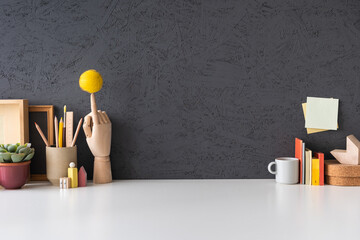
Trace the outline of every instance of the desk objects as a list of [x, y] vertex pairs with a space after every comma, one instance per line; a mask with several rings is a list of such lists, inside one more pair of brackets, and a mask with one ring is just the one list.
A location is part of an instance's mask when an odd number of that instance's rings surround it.
[[311, 185], [312, 181], [312, 151], [309, 149], [305, 149], [305, 184], [307, 185]]
[[[322, 129], [310, 128], [306, 128], [307, 132], [307, 134], [309, 134], [321, 132], [328, 131], [328, 129]], [[307, 105], [306, 103], [302, 103], [303, 114], [304, 116], [305, 122], [306, 120], [306, 105]], [[337, 125], [337, 130], [339, 127], [339, 125]]]
[[59, 140], [59, 148], [62, 148], [63, 146], [63, 121], [61, 117], [59, 124], [59, 138], [58, 136]]
[[360, 165], [360, 143], [358, 139], [353, 135], [349, 135], [346, 139], [346, 150], [341, 150], [337, 149], [333, 150], [330, 152], [340, 163], [345, 164], [356, 165]]
[[64, 111], [63, 120], [64, 118], [63, 123], [62, 139], [63, 147], [66, 147], [66, 105], [64, 105]]
[[295, 158], [299, 159], [299, 184], [316, 185], [324, 185], [324, 154], [319, 152], [315, 152], [305, 147], [305, 142], [298, 138], [295, 138]]
[[307, 97], [306, 110], [305, 128], [311, 128], [327, 130], [337, 130], [338, 124], [338, 115], [339, 99], [327, 98]]
[[[299, 181], [299, 159], [295, 158], [287, 157], [279, 157], [281, 158], [276, 158], [274, 162], [269, 163], [268, 168], [268, 170], [270, 173], [275, 175], [276, 181], [277, 183], [290, 184], [297, 184]], [[271, 169], [273, 165], [276, 165], [276, 169], [275, 171]]]
[[66, 134], [65, 140], [66, 138], [66, 147], [70, 147], [72, 145], [73, 137], [73, 113], [72, 111], [68, 111], [67, 113], [66, 111], [66, 118], [65, 123], [66, 127], [65, 128]]
[[84, 167], [83, 166], [79, 169], [78, 178], [78, 187], [86, 187], [87, 185], [87, 172], [86, 172]]
[[59, 179], [63, 177], [67, 177], [68, 175], [68, 167], [71, 162], [73, 162], [77, 165], [77, 146], [72, 146], [74, 147], [65, 147], [61, 148], [51, 147], [46, 147], [46, 174], [49, 181], [55, 186], [59, 186]]
[[26, 182], [29, 176], [30, 170], [29, 165], [30, 167], [31, 160], [34, 156], [35, 152], [35, 148], [31, 148], [31, 144], [27, 143], [21, 146], [19, 142], [16, 144], [0, 144], [0, 185], [7, 189], [17, 189], [22, 187]]
[[48, 142], [49, 146], [55, 145], [54, 134], [54, 105], [29, 105], [29, 140], [37, 151], [36, 157], [32, 161], [30, 169], [30, 180], [37, 181], [47, 181], [46, 174], [46, 146], [34, 123], [35, 121], [39, 125], [42, 131]]
[[86, 140], [91, 151], [94, 156], [94, 168], [93, 183], [100, 184], [112, 182], [112, 177], [110, 159], [111, 137], [111, 122], [105, 111], [101, 111], [97, 109], [94, 93], [98, 91], [102, 88], [103, 81], [101, 75], [95, 70], [88, 70], [81, 74], [79, 81], [79, 85], [82, 90], [90, 93], [91, 112], [85, 116], [83, 127], [84, 132], [86, 136]]
[[82, 117], [79, 121], [75, 134], [73, 138], [73, 140], [71, 144], [71, 146], [72, 148], [75, 144], [80, 130], [82, 122], [83, 122], [83, 118]]
[[35, 126], [44, 142], [46, 146], [50, 146], [49, 143], [41, 129], [37, 124], [35, 121], [35, 124], [34, 122]]
[[7, 100], [1, 99], [0, 102], [0, 143], [17, 142], [24, 144], [29, 141], [29, 133], [28, 104], [28, 100], [24, 99], [13, 99]]
[[360, 165], [356, 165], [344, 164], [341, 163], [336, 160], [326, 160], [325, 163], [325, 173], [326, 183], [331, 185], [346, 186], [360, 186]]
[[59, 179], [60, 183], [59, 182], [59, 187], [62, 189], [66, 189], [70, 188], [71, 180], [69, 177], [63, 177]]
[[76, 166], [74, 162], [72, 162], [69, 164], [68, 173], [68, 178], [72, 179], [71, 180], [70, 183], [71, 188], [77, 188], [78, 186], [78, 169], [74, 166]]
[[58, 120], [56, 116], [55, 115], [54, 121], [55, 129], [55, 133], [56, 147], [59, 147], [59, 132], [58, 128], [59, 130]]

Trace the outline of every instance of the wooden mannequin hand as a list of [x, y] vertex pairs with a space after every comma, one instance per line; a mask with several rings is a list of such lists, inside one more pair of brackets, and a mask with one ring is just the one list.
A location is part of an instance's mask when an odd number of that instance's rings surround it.
[[83, 127], [88, 145], [92, 153], [96, 157], [107, 157], [110, 155], [111, 141], [111, 122], [105, 111], [101, 111], [97, 109], [94, 93], [92, 93], [90, 97], [91, 107], [91, 113], [85, 116]]

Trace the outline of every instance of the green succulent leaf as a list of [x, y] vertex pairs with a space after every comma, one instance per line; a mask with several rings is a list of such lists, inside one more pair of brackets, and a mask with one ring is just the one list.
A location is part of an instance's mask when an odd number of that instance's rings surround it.
[[10, 160], [11, 160], [11, 154], [9, 153], [0, 153], [0, 157], [4, 159], [3, 160], [7, 161]]
[[36, 152], [33, 152], [29, 154], [22, 160], [24, 161], [28, 161], [32, 159], [35, 153]]
[[0, 158], [0, 162], [4, 162], [4, 160], [1, 156]]
[[11, 145], [10, 144], [7, 148], [8, 151], [14, 153], [15, 153], [17, 149], [17, 145], [15, 144]]
[[16, 162], [20, 162], [24, 159], [25, 155], [26, 154], [22, 153], [17, 154], [15, 153], [11, 155], [11, 160], [16, 163]]
[[0, 148], [0, 153], [4, 153], [8, 151], [7, 150], [3, 148]]
[[16, 153], [19, 153], [20, 150], [27, 147], [25, 146], [27, 145], [21, 145], [17, 147]]
[[28, 155], [30, 151], [30, 148], [26, 147], [21, 149], [20, 148], [19, 153], [25, 153], [23, 154]]

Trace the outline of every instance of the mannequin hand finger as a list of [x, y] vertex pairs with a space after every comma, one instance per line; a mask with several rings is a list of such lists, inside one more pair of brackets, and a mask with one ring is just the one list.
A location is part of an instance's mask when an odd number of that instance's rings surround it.
[[92, 116], [93, 120], [92, 118], [94, 125], [95, 125], [99, 124], [99, 120], [98, 116], [97, 112], [98, 113], [96, 104], [95, 97], [94, 93], [93, 93], [90, 95], [91, 109]]
[[102, 110], [98, 110], [99, 123], [102, 124], [106, 123], [105, 122], [105, 119], [101, 111]]
[[87, 115], [84, 120], [83, 127], [84, 132], [87, 138], [90, 138], [92, 136], [91, 123], [92, 119], [90, 115]]
[[103, 117], [104, 115], [105, 121], [106, 123], [110, 123], [111, 122], [108, 116], [105, 111], [102, 111]]

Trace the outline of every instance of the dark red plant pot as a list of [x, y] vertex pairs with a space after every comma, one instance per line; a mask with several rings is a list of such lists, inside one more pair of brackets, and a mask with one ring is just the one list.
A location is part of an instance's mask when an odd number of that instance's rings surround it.
[[24, 161], [26, 162], [14, 163], [0, 163], [0, 185], [4, 187], [6, 189], [18, 189], [22, 187], [26, 182], [29, 176], [29, 169], [31, 161]]

